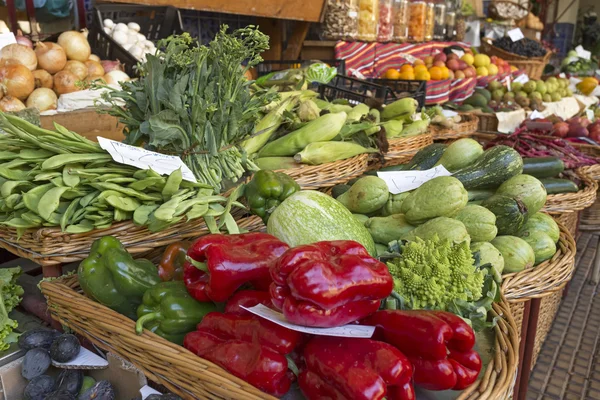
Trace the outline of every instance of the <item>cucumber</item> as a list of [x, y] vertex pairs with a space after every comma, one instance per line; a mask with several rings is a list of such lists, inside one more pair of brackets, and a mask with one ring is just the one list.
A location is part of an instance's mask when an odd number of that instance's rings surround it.
[[563, 161], [556, 157], [541, 157], [539, 158], [523, 158], [523, 174], [531, 175], [537, 178], [551, 178], [557, 176], [564, 171], [565, 167]]
[[454, 173], [453, 176], [459, 180], [466, 190], [488, 188], [495, 188], [514, 176], [521, 174], [523, 169], [523, 160], [517, 151], [510, 147], [502, 145], [498, 145], [486, 150], [480, 158], [473, 164]]
[[572, 181], [567, 179], [553, 178], [540, 179], [540, 180], [544, 186], [548, 194], [556, 194], [574, 192], [578, 192], [579, 190], [578, 186]]

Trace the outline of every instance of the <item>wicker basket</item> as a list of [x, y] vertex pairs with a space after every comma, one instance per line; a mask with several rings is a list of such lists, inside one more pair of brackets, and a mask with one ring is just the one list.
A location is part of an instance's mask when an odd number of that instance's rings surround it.
[[574, 269], [574, 259], [576, 251], [576, 244], [573, 238], [564, 225], [559, 223], [560, 233], [559, 241], [557, 244], [557, 251], [552, 258], [532, 268], [523, 271], [503, 275], [503, 281], [502, 286], [503, 292], [510, 303], [515, 303], [527, 301], [533, 298], [542, 298], [562, 289], [571, 279]]
[[578, 229], [579, 216], [580, 212], [567, 212], [563, 213], [549, 213], [556, 221], [562, 223], [569, 232], [573, 238], [576, 238], [577, 233]]
[[281, 170], [278, 172], [283, 172], [292, 177], [304, 190], [316, 190], [330, 187], [347, 182], [352, 179], [360, 176], [367, 170], [370, 158], [370, 154], [361, 154], [350, 158], [330, 163], [319, 165], [302, 165], [296, 168]]
[[531, 368], [533, 369], [535, 365], [543, 344], [551, 328], [553, 322], [558, 310], [563, 294], [563, 290], [559, 290], [546, 297], [541, 299], [538, 315], [538, 320], [534, 344]]
[[541, 79], [545, 65], [548, 63], [553, 53], [549, 51], [542, 57], [533, 57], [533, 58], [521, 56], [504, 50], [494, 46], [484, 39], [481, 43], [481, 52], [491, 56], [496, 56], [505, 60], [520, 70], [524, 70], [530, 79]]
[[429, 133], [422, 134], [415, 136], [403, 138], [397, 138], [389, 140], [389, 146], [388, 151], [384, 156], [385, 163], [384, 166], [389, 166], [401, 164], [407, 162], [421, 149], [433, 143], [433, 139], [432, 134], [428, 132]]
[[452, 128], [445, 128], [435, 125], [430, 125], [430, 131], [433, 137], [433, 140], [438, 140], [459, 139], [471, 135], [478, 129], [479, 119], [474, 113], [463, 113], [461, 116], [461, 122]]
[[[107, 235], [112, 235], [118, 238], [127, 248], [130, 253], [137, 255], [142, 255], [155, 249], [188, 238], [196, 237], [210, 233], [202, 218], [189, 222], [180, 222], [160, 232], [151, 232], [145, 227], [136, 226], [132, 221], [126, 221], [115, 224], [109, 228], [96, 230], [80, 234], [70, 234], [62, 232], [60, 228], [46, 228], [26, 230], [19, 239], [16, 229], [3, 227], [0, 231], [0, 247], [5, 249], [12, 253], [43, 266], [57, 265], [79, 261], [86, 257], [93, 242], [97, 239]], [[240, 228], [251, 230], [263, 223], [259, 218], [243, 218], [237, 221]]]
[[[126, 317], [93, 301], [81, 294], [76, 274], [49, 281], [42, 282], [41, 289], [47, 300], [49, 309], [54, 319], [83, 336], [103, 350], [112, 352], [129, 361], [145, 373], [148, 378], [163, 385], [173, 392], [185, 399], [231, 399], [238, 400], [275, 399], [241, 380], [231, 375], [221, 368], [162, 338], [146, 330], [139, 336], [135, 334], [135, 323]], [[510, 397], [515, 380], [519, 346], [516, 325], [511, 315], [508, 304], [504, 299], [499, 303], [493, 305], [492, 316], [497, 318], [495, 349], [495, 354], [483, 375], [472, 385], [460, 394], [457, 400], [491, 399], [504, 399]]]
[[[499, 123], [495, 113], [484, 113], [479, 111], [475, 112], [471, 111], [469, 112], [459, 112], [463, 116], [476, 116], [478, 120], [476, 131], [481, 132], [497, 132]], [[478, 132], [475, 136], [479, 137], [480, 135]]]
[[591, 206], [596, 201], [596, 193], [598, 189], [598, 185], [595, 180], [590, 177], [583, 169], [579, 168], [576, 172], [585, 185], [583, 189], [574, 193], [568, 193], [548, 195], [543, 211], [556, 213], [580, 211]]

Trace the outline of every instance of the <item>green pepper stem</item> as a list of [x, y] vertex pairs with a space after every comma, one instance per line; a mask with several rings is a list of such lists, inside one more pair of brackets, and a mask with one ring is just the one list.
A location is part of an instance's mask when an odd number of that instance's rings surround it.
[[192, 264], [194, 266], [200, 270], [204, 271], [204, 272], [208, 273], [210, 272], [206, 264], [195, 260], [188, 256], [186, 256], [186, 260]]
[[288, 365], [288, 369], [290, 369], [296, 377], [299, 375], [299, 370], [295, 362], [291, 359], [289, 355], [286, 357]]
[[149, 313], [140, 317], [136, 322], [136, 334], [141, 335], [143, 331], [145, 323], [159, 318], [159, 313]]

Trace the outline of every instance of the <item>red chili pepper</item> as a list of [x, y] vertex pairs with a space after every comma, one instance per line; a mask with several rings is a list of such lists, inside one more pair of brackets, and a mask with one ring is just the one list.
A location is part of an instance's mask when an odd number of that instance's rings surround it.
[[186, 286], [193, 297], [200, 301], [205, 301], [205, 297], [216, 302], [226, 301], [238, 288], [247, 283], [251, 283], [255, 288], [265, 290], [269, 287], [270, 282], [269, 269], [273, 262], [287, 250], [289, 246], [273, 236], [263, 233], [244, 233], [246, 234], [228, 235], [213, 234], [200, 237], [189, 249], [187, 255], [192, 261], [196, 268], [203, 270], [204, 275], [190, 270], [190, 264], [186, 265], [185, 276]]
[[249, 342], [258, 341], [260, 345], [269, 347], [281, 354], [287, 354], [293, 351], [296, 346], [302, 341], [302, 333], [291, 330], [267, 320], [251, 314], [246, 315], [212, 312], [205, 316], [196, 328], [200, 331], [208, 332], [222, 338], [235, 339]]
[[159, 276], [162, 281], [181, 280], [183, 279], [183, 274], [185, 262], [186, 254], [191, 243], [185, 242], [177, 242], [168, 246], [163, 254], [158, 267]]
[[205, 331], [195, 331], [186, 335], [184, 341], [184, 347], [193, 353], [220, 366], [239, 378], [260, 389], [275, 396], [283, 396], [289, 389], [294, 378], [293, 374], [288, 368], [288, 363], [285, 356], [268, 347], [255, 342], [248, 342], [240, 340], [222, 338]]
[[235, 293], [227, 302], [225, 308], [225, 312], [229, 313], [252, 314], [239, 306], [249, 307], [248, 308], [261, 304], [273, 309], [275, 309], [272, 303], [270, 293], [266, 291], [248, 290], [242, 290]]
[[369, 339], [347, 338], [317, 336], [308, 343], [304, 350], [304, 356], [306, 363], [306, 370], [302, 372], [299, 378], [299, 385], [308, 400], [321, 400], [325, 399], [346, 400], [380, 400], [385, 398], [391, 400], [415, 400], [415, 394], [411, 383], [412, 373], [412, 367], [410, 361], [396, 348], [388, 344]]
[[379, 311], [363, 321], [361, 323], [377, 327], [376, 337], [396, 347], [409, 357], [414, 367], [414, 379], [416, 384], [430, 390], [461, 390], [472, 384], [477, 378], [482, 366], [479, 354], [472, 349], [475, 343], [475, 335], [470, 326], [458, 316], [448, 312], [419, 310], [411, 311], [388, 310]]
[[332, 327], [344, 325], [365, 317], [378, 309], [380, 301], [392, 293], [393, 281], [386, 265], [371, 257], [362, 245], [353, 241], [325, 241], [313, 244], [301, 246], [288, 250], [279, 258], [270, 271], [274, 282], [270, 288], [273, 304], [282, 311], [288, 321], [305, 326]]

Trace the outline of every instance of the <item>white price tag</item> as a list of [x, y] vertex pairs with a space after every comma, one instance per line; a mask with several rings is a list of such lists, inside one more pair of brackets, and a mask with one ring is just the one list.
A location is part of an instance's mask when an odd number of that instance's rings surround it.
[[11, 32], [3, 34], [0, 34], [0, 49], [10, 44], [14, 44], [17, 43], [14, 34]]
[[447, 118], [451, 118], [459, 114], [455, 111], [449, 110], [444, 109], [443, 111], [442, 109], [442, 114]]
[[450, 50], [460, 58], [462, 58], [464, 56], [465, 52], [461, 50], [454, 49]]
[[377, 173], [378, 177], [385, 181], [391, 194], [397, 194], [410, 191], [419, 187], [426, 182], [440, 176], [449, 176], [452, 174], [441, 165], [439, 165], [431, 169], [423, 171], [404, 171], [382, 172]]
[[274, 323], [292, 330], [310, 334], [326, 336], [365, 338], [371, 338], [375, 330], [375, 327], [362, 325], [349, 325], [333, 328], [323, 328], [307, 327], [293, 324], [288, 322], [282, 314], [263, 305], [260, 304], [253, 307], [241, 307], [252, 313], [268, 320]]
[[147, 385], [140, 389], [140, 393], [142, 397], [144, 400], [149, 396], [153, 394], [161, 395], [162, 394], [149, 386]]
[[131, 146], [123, 143], [100, 137], [96, 137], [102, 149], [106, 150], [116, 162], [136, 167], [142, 169], [151, 169], [162, 175], [168, 175], [181, 167], [183, 179], [196, 183], [196, 178], [192, 172], [183, 162], [180, 157], [176, 156], [166, 155], [146, 150], [142, 148]]
[[524, 38], [524, 36], [520, 28], [516, 28], [507, 32], [508, 35], [514, 43]]
[[511, 91], [511, 77], [509, 76], [508, 75], [505, 79], [505, 81], [508, 91]]
[[588, 120], [593, 122], [594, 120], [594, 111], [590, 109], [587, 109], [586, 112], [586, 116]]
[[559, 78], [564, 78], [562, 79], [566, 78], [566, 74], [564, 73], [560, 73], [559, 76]]
[[579, 57], [583, 59], [590, 60], [591, 56], [591, 52], [586, 50], [580, 45], [578, 45], [575, 49], [576, 52]]
[[542, 119], [546, 117], [543, 114], [536, 110], [534, 110], [529, 116], [529, 120]]
[[513, 82], [525, 84], [526, 83], [530, 80], [526, 74], [521, 74], [513, 80]]
[[72, 360], [66, 363], [61, 363], [54, 361], [52, 363], [55, 367], [69, 369], [75, 368], [80, 369], [103, 369], [108, 367], [108, 361], [85, 348], [81, 347], [79, 354]]

